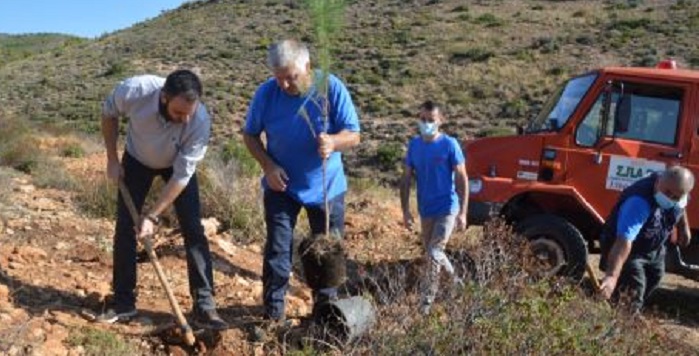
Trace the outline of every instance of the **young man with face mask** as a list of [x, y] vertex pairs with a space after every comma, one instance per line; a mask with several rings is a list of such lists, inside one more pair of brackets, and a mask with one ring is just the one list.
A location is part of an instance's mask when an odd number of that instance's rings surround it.
[[452, 265], [444, 252], [446, 245], [455, 226], [460, 230], [465, 229], [467, 225], [468, 195], [468, 179], [465, 166], [465, 160], [461, 147], [456, 139], [439, 131], [439, 127], [443, 120], [442, 109], [436, 104], [428, 100], [420, 106], [418, 126], [420, 134], [409, 142], [405, 159], [404, 172], [400, 186], [400, 194], [405, 227], [413, 229], [414, 219], [410, 211], [409, 199], [413, 176], [417, 182], [417, 197], [421, 226], [421, 234], [426, 253], [428, 269], [419, 312], [428, 314], [437, 292], [440, 269], [444, 268], [457, 284], [461, 280], [456, 276]]
[[603, 227], [601, 236], [602, 252], [600, 266], [605, 272], [600, 291], [605, 299], [618, 299], [621, 294], [628, 294], [631, 298], [631, 307], [634, 312], [639, 312], [647, 298], [659, 284], [664, 273], [666, 245], [676, 225], [678, 229], [678, 243], [682, 246], [687, 246], [692, 239], [685, 209], [688, 201], [688, 196], [694, 186], [694, 176], [688, 169], [678, 166], [674, 166], [659, 174], [654, 174], [636, 182], [624, 190]]
[[[214, 329], [224, 329], [228, 326], [216, 313], [214, 298], [214, 285], [210, 250], [201, 222], [198, 184], [195, 170], [198, 163], [205, 155], [210, 137], [211, 121], [205, 105], [201, 103], [202, 85], [197, 75], [188, 70], [176, 70], [165, 78], [152, 75], [143, 75], [129, 78], [119, 83], [103, 103], [101, 124], [106, 148], [108, 178], [115, 182], [122, 180], [132, 196], [136, 208], [141, 211], [154, 178], [159, 175], [166, 183], [154, 205], [143, 211], [140, 224], [135, 225], [120, 194], [118, 200], [118, 210], [113, 252], [113, 281], [114, 299], [112, 304], [96, 318], [99, 322], [110, 323], [127, 320], [136, 315], [136, 254], [137, 240], [153, 233], [162, 213], [173, 203], [184, 236], [190, 291], [193, 301], [194, 324], [200, 327]], [[120, 117], [129, 117], [125, 151], [120, 162], [117, 152], [118, 130]]]

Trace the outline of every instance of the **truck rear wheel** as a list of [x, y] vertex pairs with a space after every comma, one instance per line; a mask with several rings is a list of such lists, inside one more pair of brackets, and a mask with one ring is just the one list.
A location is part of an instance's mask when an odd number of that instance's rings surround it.
[[587, 257], [587, 248], [583, 236], [577, 228], [565, 219], [551, 214], [540, 214], [525, 218], [516, 225], [515, 231], [527, 238], [530, 242], [537, 273], [547, 276], [559, 275], [568, 276], [578, 281], [584, 276]]

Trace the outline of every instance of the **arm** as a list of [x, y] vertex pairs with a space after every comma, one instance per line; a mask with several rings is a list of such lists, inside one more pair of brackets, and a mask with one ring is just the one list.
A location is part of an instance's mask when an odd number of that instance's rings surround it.
[[457, 218], [457, 226], [461, 229], [466, 229], [467, 225], [468, 201], [469, 197], [468, 178], [464, 162], [454, 167], [456, 178], [456, 189], [457, 193], [460, 203], [460, 209], [459, 214]]
[[343, 130], [336, 134], [330, 134], [322, 133], [318, 136], [319, 148], [319, 153], [323, 159], [327, 159], [333, 152], [338, 151], [342, 152], [351, 148], [360, 142], [360, 133], [347, 130]]
[[336, 151], [343, 152], [359, 144], [360, 142], [360, 128], [359, 119], [350, 94], [344, 84], [334, 77], [330, 78], [331, 101], [330, 99], [331, 107], [330, 111], [332, 126], [331, 124], [330, 133], [322, 133], [318, 135], [319, 150], [319, 154], [323, 159], [327, 159], [331, 153]]
[[106, 98], [102, 104], [101, 117], [101, 130], [105, 144], [107, 159], [107, 178], [116, 183], [123, 175], [123, 171], [118, 156], [117, 145], [119, 134], [119, 118], [128, 110], [130, 93], [132, 88], [128, 79], [117, 85], [111, 93]]
[[691, 240], [691, 232], [686, 211], [684, 211], [677, 225], [678, 243], [680, 247], [686, 247], [690, 244]]
[[285, 191], [287, 186], [288, 176], [286, 173], [268, 154], [259, 135], [251, 135], [244, 132], [243, 139], [248, 150], [254, 158], [260, 165], [264, 171], [265, 179], [272, 190], [279, 191]]
[[619, 207], [616, 230], [616, 237], [607, 259], [608, 263], [600, 288], [600, 292], [605, 299], [609, 299], [617, 285], [618, 279], [631, 251], [634, 242], [643, 226], [651, 213], [649, 204], [641, 198], [633, 196], [629, 198]]
[[411, 167], [406, 164], [404, 165], [403, 174], [400, 183], [400, 195], [401, 205], [403, 213], [403, 218], [405, 226], [409, 229], [413, 227], [414, 220], [410, 211], [410, 206], [409, 202], [411, 185], [412, 185], [413, 171]]
[[103, 114], [101, 121], [101, 131], [104, 139], [107, 157], [107, 176], [111, 181], [116, 182], [123, 177], [123, 171], [120, 164], [117, 151], [117, 143], [119, 134], [118, 129], [119, 125], [118, 118], [107, 116]]
[[601, 284], [601, 292], [605, 299], [609, 299], [615, 289], [624, 264], [628, 258], [632, 248], [633, 241], [626, 240], [622, 237], [617, 237], [609, 253], [607, 270]]

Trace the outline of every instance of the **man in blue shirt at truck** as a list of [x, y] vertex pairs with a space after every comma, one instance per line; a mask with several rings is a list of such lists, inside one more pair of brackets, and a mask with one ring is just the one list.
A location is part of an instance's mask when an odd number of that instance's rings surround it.
[[678, 241], [681, 246], [687, 246], [692, 238], [685, 210], [689, 194], [694, 186], [694, 176], [687, 168], [674, 166], [661, 173], [651, 175], [636, 182], [624, 190], [606, 222], [601, 235], [602, 254], [600, 266], [605, 272], [600, 291], [605, 299], [618, 299], [620, 295], [627, 294], [630, 298], [632, 311], [639, 312], [648, 297], [660, 283], [665, 270], [666, 245], [676, 225], [678, 230]]

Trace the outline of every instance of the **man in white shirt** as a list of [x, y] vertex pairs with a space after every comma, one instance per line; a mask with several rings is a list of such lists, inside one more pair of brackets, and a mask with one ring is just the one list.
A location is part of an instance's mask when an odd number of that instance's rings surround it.
[[[136, 254], [137, 238], [152, 234], [159, 221], [158, 217], [173, 203], [185, 241], [190, 291], [193, 301], [194, 324], [200, 327], [215, 329], [224, 329], [228, 326], [217, 314], [214, 299], [214, 286], [211, 256], [207, 239], [201, 224], [199, 190], [195, 171], [197, 163], [205, 156], [210, 135], [211, 121], [204, 104], [200, 102], [202, 87], [200, 80], [192, 71], [178, 70], [163, 78], [152, 75], [137, 76], [122, 81], [104, 101], [102, 109], [102, 128], [107, 154], [107, 173], [109, 178], [115, 181], [122, 179], [130, 192], [137, 209], [141, 211], [154, 178], [159, 175], [166, 183], [155, 204], [142, 214], [140, 226], [135, 227], [120, 194], [118, 200], [118, 211], [113, 253], [113, 304], [96, 319], [102, 322], [111, 323], [122, 320], [127, 320], [137, 314], [134, 290], [136, 286]], [[120, 163], [117, 152], [119, 117], [128, 117], [128, 124], [125, 152]]]

